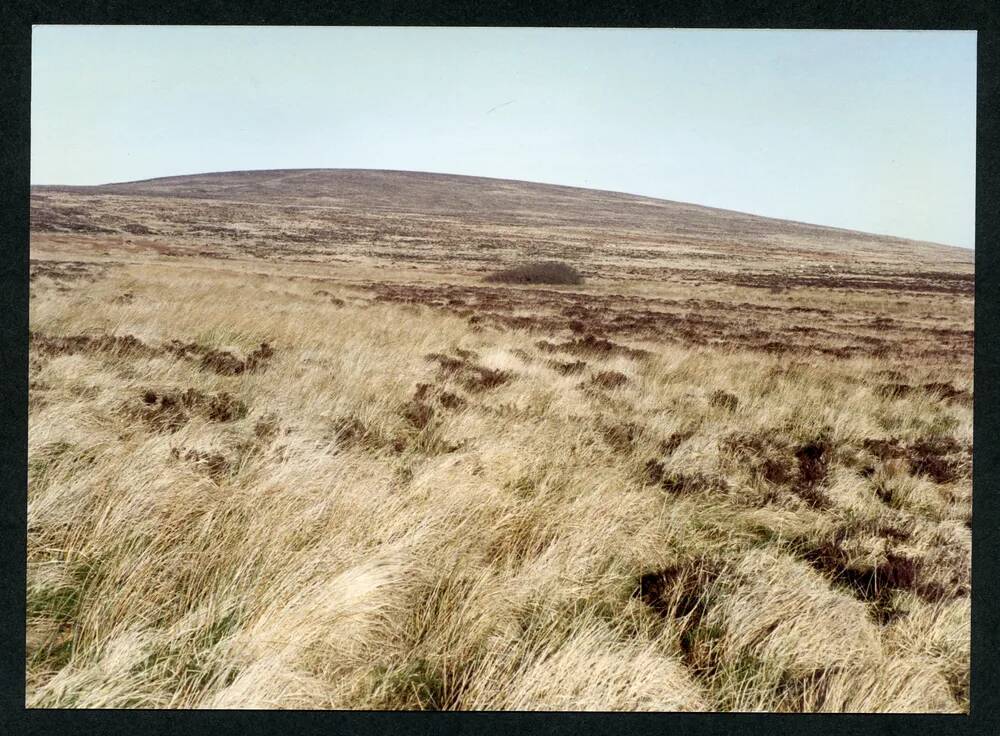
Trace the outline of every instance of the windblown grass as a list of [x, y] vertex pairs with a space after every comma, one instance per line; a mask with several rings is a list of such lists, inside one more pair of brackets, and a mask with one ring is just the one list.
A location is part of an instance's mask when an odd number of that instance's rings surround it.
[[[367, 302], [333, 282], [324, 296], [278, 267], [256, 274], [206, 263], [128, 265], [80, 290], [33, 287], [29, 476], [28, 705], [34, 707], [178, 707], [865, 711], [960, 711], [968, 709], [971, 405], [920, 392], [897, 396], [878, 392], [893, 364], [877, 358], [796, 361], [775, 354], [632, 340], [624, 351], [583, 354], [563, 335], [550, 335], [544, 350], [535, 331], [475, 326], [459, 316], [423, 307]], [[909, 384], [945, 382], [968, 390], [970, 376], [962, 365], [931, 362], [909, 368]], [[242, 361], [265, 343], [274, 351], [252, 371], [219, 372], [197, 355], [221, 350]], [[42, 336], [131, 335], [140, 344], [78, 341], [42, 351]], [[944, 477], [925, 472], [931, 460], [950, 470]], [[194, 346], [191, 353], [167, 349], [172, 341]]]

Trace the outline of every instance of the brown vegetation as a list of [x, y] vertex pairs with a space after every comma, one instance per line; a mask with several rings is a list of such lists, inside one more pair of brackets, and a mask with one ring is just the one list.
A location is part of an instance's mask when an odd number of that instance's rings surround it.
[[573, 267], [564, 263], [553, 261], [543, 261], [516, 266], [490, 274], [484, 280], [491, 283], [576, 285], [582, 284], [584, 280], [581, 274]]
[[[35, 707], [232, 707], [960, 712], [968, 709], [972, 469], [972, 260], [947, 248], [604, 193], [404, 174], [273, 172], [177, 179], [91, 189], [41, 188], [33, 192], [29, 424], [27, 705]], [[578, 263], [586, 284], [484, 283], [484, 274], [535, 258]]]

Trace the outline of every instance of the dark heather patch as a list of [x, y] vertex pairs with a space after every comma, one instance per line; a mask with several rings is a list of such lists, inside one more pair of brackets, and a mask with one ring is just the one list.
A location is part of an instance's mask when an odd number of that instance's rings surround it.
[[765, 454], [772, 444], [771, 439], [764, 434], [734, 433], [722, 439], [720, 443], [721, 449], [739, 458], [749, 458]]
[[175, 394], [158, 395], [148, 390], [142, 398], [146, 408], [138, 413], [138, 416], [155, 430], [172, 432], [178, 429], [189, 421], [190, 416]]
[[717, 487], [722, 489], [726, 487], [724, 482], [720, 480], [714, 481], [706, 475], [699, 473], [683, 473], [667, 470], [662, 462], [651, 458], [645, 465], [645, 474], [647, 479], [669, 493], [676, 495], [683, 495], [710, 490]]
[[798, 463], [798, 477], [793, 489], [802, 499], [815, 508], [829, 508], [831, 503], [819, 486], [825, 481], [828, 470], [829, 445], [826, 440], [821, 439], [800, 446], [795, 452], [795, 457]]
[[972, 403], [972, 393], [954, 387], [951, 383], [939, 382], [931, 382], [916, 386], [896, 382], [878, 385], [875, 389], [876, 393], [882, 396], [890, 398], [898, 398], [906, 396], [918, 390], [946, 401], [958, 403]]
[[207, 418], [213, 421], [220, 422], [228, 422], [245, 416], [247, 409], [243, 403], [236, 399], [226, 392], [223, 392], [209, 397], [205, 411]]
[[204, 452], [191, 449], [182, 455], [177, 448], [172, 448], [171, 455], [179, 460], [182, 456], [185, 461], [191, 462], [201, 469], [215, 481], [221, 481], [230, 471], [231, 465], [225, 456], [219, 453]]
[[738, 408], [739, 402], [738, 397], [731, 393], [721, 390], [716, 390], [709, 396], [709, 402], [711, 406], [722, 408], [730, 411], [734, 411]]
[[789, 351], [793, 348], [785, 343], [774, 341], [769, 341], [756, 348], [761, 351], [772, 354], [781, 354]]
[[807, 693], [814, 702], [823, 702], [827, 696], [828, 688], [828, 677], [831, 670], [824, 668], [816, 668], [802, 675], [793, 674], [787, 671], [783, 673], [775, 688], [775, 696], [778, 700], [779, 705], [775, 710], [781, 712], [791, 711], [796, 712], [804, 711], [806, 704]]
[[604, 388], [611, 389], [617, 388], [629, 382], [628, 377], [623, 373], [615, 371], [603, 371], [594, 375], [591, 382]]
[[765, 480], [770, 483], [778, 485], [783, 485], [789, 483], [792, 479], [791, 467], [789, 462], [774, 458], [766, 458], [758, 467], [758, 474]]
[[919, 443], [911, 449], [910, 468], [913, 474], [927, 477], [939, 484], [949, 483], [961, 476], [961, 464], [956, 460], [942, 457]]
[[950, 437], [932, 437], [918, 440], [904, 447], [898, 440], [865, 440], [864, 447], [882, 460], [900, 458], [905, 458], [908, 462], [911, 474], [928, 477], [937, 483], [947, 483], [969, 474], [970, 466], [968, 461], [971, 451]]
[[[466, 357], [457, 358], [439, 353], [432, 353], [425, 356], [426, 360], [437, 362], [439, 366], [439, 372], [444, 377], [456, 377], [467, 390], [473, 392], [479, 392], [493, 389], [508, 382], [514, 378], [515, 374], [509, 371], [491, 369], [471, 363]], [[462, 353], [466, 356], [473, 355], [470, 351], [456, 351]]]
[[29, 347], [44, 355], [57, 355], [96, 352], [103, 352], [133, 355], [143, 357], [154, 357], [159, 351], [131, 335], [101, 335], [97, 336], [83, 335], [52, 337], [35, 332], [29, 332]]
[[902, 515], [898, 515], [890, 520], [880, 519], [859, 519], [840, 524], [829, 538], [829, 542], [837, 546], [841, 546], [849, 539], [875, 536], [893, 542], [905, 542], [911, 538], [915, 528], [915, 521], [913, 517]]
[[670, 455], [679, 447], [681, 443], [692, 437], [694, 433], [690, 431], [673, 432], [669, 437], [660, 441], [658, 448], [661, 454], [666, 457]]
[[515, 376], [511, 371], [496, 370], [475, 366], [470, 369], [469, 374], [462, 379], [462, 383], [468, 391], [476, 392], [493, 389], [510, 381]]
[[546, 364], [562, 375], [572, 375], [581, 373], [586, 368], [587, 364], [585, 361], [581, 360], [566, 362], [551, 360]]
[[643, 428], [638, 424], [631, 422], [608, 425], [602, 431], [605, 440], [610, 447], [617, 452], [628, 452], [633, 448], [637, 440], [643, 432]]
[[826, 542], [807, 551], [803, 558], [818, 571], [832, 578], [835, 583], [849, 588], [854, 595], [865, 602], [878, 604], [882, 607], [887, 607], [893, 590], [912, 590], [916, 592], [918, 561], [912, 558], [894, 553], [887, 554], [884, 560], [875, 565], [865, 564], [850, 566], [847, 555], [841, 547], [831, 542]]
[[632, 594], [632, 598], [637, 598], [663, 618], [676, 618], [680, 623], [680, 644], [685, 662], [689, 667], [706, 661], [710, 642], [706, 636], [700, 635], [701, 625], [708, 608], [710, 589], [720, 574], [721, 566], [710, 559], [698, 558], [641, 575]]
[[459, 409], [466, 405], [465, 399], [458, 395], [448, 391], [440, 390], [432, 384], [426, 383], [418, 383], [412, 399], [416, 402], [425, 402], [436, 399], [444, 408], [455, 410]]
[[[58, 282], [85, 280], [91, 282], [96, 280], [108, 270], [109, 266], [105, 264], [74, 261], [41, 261], [34, 259], [30, 259], [29, 268], [29, 281], [34, 282], [41, 277], [46, 277]], [[34, 229], [34, 213], [32, 219], [32, 225]]]
[[882, 482], [875, 483], [874, 491], [879, 500], [891, 507], [896, 507], [896, 498], [891, 487]]
[[423, 429], [428, 425], [434, 416], [434, 410], [430, 405], [414, 400], [407, 403], [403, 408], [402, 415], [412, 426], [418, 429]]
[[245, 360], [245, 370], [248, 372], [256, 372], [263, 369], [266, 365], [273, 357], [275, 352], [272, 346], [265, 341], [257, 348], [248, 355]]
[[801, 445], [795, 452], [795, 456], [799, 464], [800, 482], [813, 485], [820, 483], [825, 479], [827, 468], [827, 455], [829, 448], [829, 444], [822, 440]]
[[874, 390], [877, 395], [886, 398], [901, 398], [909, 395], [914, 390], [911, 385], [903, 383], [887, 383], [876, 386]]
[[865, 439], [862, 444], [863, 448], [874, 455], [881, 460], [895, 459], [905, 457], [907, 453], [898, 440], [894, 439]]
[[245, 365], [243, 361], [230, 352], [211, 349], [202, 355], [200, 362], [200, 367], [204, 369], [212, 371], [220, 375], [229, 375], [229, 376], [241, 374], [245, 369]]
[[273, 415], [268, 415], [258, 420], [254, 426], [254, 436], [260, 442], [270, 442], [277, 435], [278, 429], [278, 419]]
[[203, 350], [200, 362], [200, 366], [205, 369], [211, 370], [220, 375], [238, 375], [255, 372], [262, 370], [274, 355], [274, 351], [268, 342], [263, 342], [259, 347], [247, 355], [244, 360], [229, 352], [212, 349]]
[[900, 372], [895, 370], [888, 369], [877, 371], [874, 375], [887, 381], [898, 383], [902, 383], [908, 380], [906, 376]]
[[903, 542], [907, 541], [912, 537], [913, 529], [891, 524], [878, 524], [874, 530], [874, 533], [881, 538], [894, 542]]
[[712, 569], [707, 569], [699, 562], [689, 563], [670, 566], [658, 571], [647, 573], [641, 576], [632, 595], [640, 600], [661, 615], [680, 617], [686, 616], [698, 610], [702, 604], [704, 588], [716, 580], [717, 572]]
[[941, 551], [937, 558], [910, 556], [891, 549], [876, 562], [865, 560], [852, 560], [844, 548], [845, 542], [854, 537], [873, 534], [893, 542], [909, 540], [913, 530], [904, 526], [874, 522], [862, 522], [839, 527], [829, 538], [818, 543], [810, 543], [801, 539], [793, 545], [800, 550], [802, 558], [837, 585], [847, 588], [859, 599], [869, 604], [869, 612], [876, 621], [883, 624], [891, 622], [900, 615], [893, 603], [894, 591], [908, 591], [927, 602], [943, 601], [968, 595], [968, 575], [961, 563], [963, 555], [952, 550]]
[[536, 347], [545, 352], [554, 352], [563, 351], [571, 354], [608, 356], [613, 355], [622, 355], [633, 358], [639, 358], [649, 355], [648, 351], [627, 347], [593, 335], [589, 334], [583, 337], [557, 344], [544, 340], [537, 342]]
[[442, 373], [449, 374], [456, 373], [467, 365], [467, 361], [438, 353], [431, 353], [425, 356], [425, 360], [437, 362]]
[[179, 358], [189, 358], [193, 356], [199, 356], [209, 352], [211, 348], [192, 342], [185, 342], [176, 339], [172, 339], [167, 343], [163, 345], [163, 351]]
[[778, 441], [771, 433], [752, 434], [744, 433], [736, 433], [724, 438], [720, 445], [722, 450], [730, 454], [749, 469], [751, 475], [775, 485], [786, 485], [792, 483], [796, 477], [791, 449], [782, 441]]
[[[377, 293], [376, 300], [412, 304], [422, 304], [449, 311], [473, 323], [511, 329], [529, 329], [551, 334], [571, 328], [599, 338], [617, 339], [651, 339], [695, 345], [726, 344], [754, 350], [785, 351], [789, 354], [876, 355], [903, 350], [908, 354], [939, 355], [972, 349], [972, 330], [922, 328], [914, 340], [901, 342], [900, 335], [866, 335], [871, 326], [869, 319], [850, 328], [823, 320], [825, 326], [795, 324], [795, 320], [784, 320], [784, 327], [768, 318], [763, 325], [736, 325], [725, 318], [725, 303], [710, 299], [674, 299], [627, 297], [621, 294], [602, 295], [559, 292], [554, 290], [493, 288], [451, 285], [431, 286], [371, 284], [366, 288]], [[833, 317], [833, 311], [809, 307], [778, 307], [745, 303], [738, 306], [752, 312], [776, 316], [784, 312]], [[690, 283], [702, 283], [699, 279], [718, 280], [706, 271]], [[534, 307], [531, 315], [518, 314], [526, 305]], [[875, 383], [887, 378], [870, 376]], [[861, 282], [852, 277], [851, 282], [861, 286]]]
[[941, 455], [952, 454], [962, 453], [966, 448], [952, 437], [932, 437], [919, 440], [911, 445], [911, 450], [919, 454]]
[[456, 410], [462, 408], [466, 403], [465, 399], [458, 395], [444, 390], [438, 397], [438, 401], [446, 408], [452, 410]]
[[924, 383], [921, 387], [924, 392], [935, 395], [946, 401], [971, 404], [973, 398], [971, 392], [958, 389], [949, 383], [936, 382]]
[[366, 426], [357, 416], [344, 416], [336, 419], [332, 425], [334, 440], [339, 444], [346, 448], [361, 446], [372, 449], [382, 446], [383, 441], [380, 435]]
[[160, 392], [146, 390], [141, 394], [142, 406], [128, 412], [151, 425], [156, 430], [173, 432], [188, 422], [194, 413], [214, 422], [227, 422], [242, 418], [248, 412], [245, 404], [228, 393], [209, 394], [193, 388], [181, 392], [174, 391]]

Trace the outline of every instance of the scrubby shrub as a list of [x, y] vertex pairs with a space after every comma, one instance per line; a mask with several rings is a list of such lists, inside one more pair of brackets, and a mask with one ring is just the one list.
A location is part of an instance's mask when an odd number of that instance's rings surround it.
[[486, 277], [485, 281], [495, 283], [531, 284], [535, 283], [552, 284], [583, 284], [583, 276], [573, 267], [564, 263], [553, 261], [544, 261], [524, 264], [493, 273]]

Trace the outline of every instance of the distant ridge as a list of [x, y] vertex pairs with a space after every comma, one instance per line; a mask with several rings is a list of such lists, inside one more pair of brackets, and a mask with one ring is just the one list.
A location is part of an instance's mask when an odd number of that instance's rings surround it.
[[821, 241], [829, 246], [839, 243], [923, 246], [971, 253], [959, 247], [794, 221], [777, 219], [706, 206], [625, 193], [561, 185], [474, 176], [410, 171], [360, 169], [275, 169], [203, 173], [88, 186], [33, 185], [32, 192], [69, 192], [81, 194], [221, 200], [425, 215], [462, 217], [499, 223], [628, 228], [643, 231], [675, 230], [691, 236], [698, 232], [755, 239], [772, 235], [802, 239], [804, 247]]

